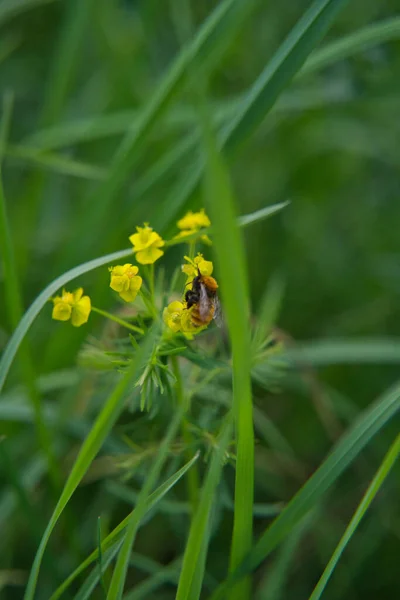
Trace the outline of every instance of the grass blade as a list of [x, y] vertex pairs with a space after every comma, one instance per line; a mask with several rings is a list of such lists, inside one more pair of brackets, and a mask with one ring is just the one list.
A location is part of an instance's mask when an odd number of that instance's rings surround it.
[[370, 505], [381, 488], [385, 480], [397, 459], [400, 453], [400, 433], [386, 455], [381, 465], [373, 479], [360, 503], [332, 556], [314, 590], [309, 600], [319, 600], [333, 571], [335, 568], [342, 554]]
[[58, 174], [85, 179], [91, 181], [103, 181], [107, 175], [107, 169], [104, 167], [83, 163], [83, 162], [67, 158], [56, 154], [39, 152], [34, 149], [22, 146], [9, 145], [7, 148], [7, 156], [13, 159], [32, 163], [40, 168], [47, 169]]
[[267, 206], [252, 213], [242, 216], [238, 218], [238, 226], [242, 227], [246, 227], [250, 225], [265, 219], [279, 212], [291, 203], [288, 201], [283, 202], [279, 203], [273, 205]]
[[233, 583], [258, 566], [290, 532], [295, 524], [304, 517], [306, 513], [316, 505], [338, 478], [372, 439], [396, 413], [400, 408], [400, 382], [382, 396], [367, 410], [362, 414], [348, 432], [343, 436], [325, 461], [293, 498], [277, 518], [261, 537], [241, 564], [231, 576], [219, 586], [212, 596], [212, 600], [218, 600], [226, 596]]
[[125, 536], [117, 561], [113, 574], [107, 596], [107, 600], [120, 600], [122, 597], [132, 548], [140, 522], [146, 511], [146, 504], [148, 497], [158, 478], [167, 457], [169, 448], [176, 434], [183, 416], [184, 407], [181, 407], [175, 414], [170, 424], [166, 434], [159, 448], [156, 459], [150, 471], [140, 492], [136, 509], [132, 513], [129, 519]]
[[101, 519], [102, 517], [98, 517], [97, 526], [98, 553], [99, 557], [98, 556], [99, 575], [100, 583], [103, 590], [105, 596], [107, 595], [107, 591], [103, 575], [105, 569], [103, 561], [103, 555], [101, 547], [102, 545]]
[[204, 541], [208, 534], [208, 529], [210, 514], [213, 502], [215, 490], [219, 482], [222, 468], [224, 455], [228, 447], [231, 438], [232, 424], [229, 416], [220, 434], [217, 447], [212, 457], [208, 472], [206, 476], [204, 484], [201, 491], [198, 505], [192, 521], [184, 555], [180, 577], [176, 596], [176, 600], [195, 600], [193, 593], [195, 590], [192, 588], [197, 587], [198, 594], [200, 593], [199, 582], [195, 582], [198, 565], [201, 556], [204, 551]]
[[369, 25], [337, 40], [314, 52], [311, 55], [299, 73], [299, 77], [314, 72], [338, 61], [346, 58], [358, 52], [364, 51], [374, 46], [400, 37], [400, 17], [394, 17], [383, 21]]
[[28, 330], [37, 316], [48, 301], [50, 297], [66, 284], [77, 277], [94, 269], [132, 254], [132, 249], [128, 249], [109, 254], [84, 263], [66, 272], [51, 283], [43, 290], [25, 313], [10, 339], [3, 353], [0, 363], [0, 393], [2, 389], [13, 360]]
[[176, 585], [179, 578], [179, 570], [181, 562], [181, 558], [178, 558], [171, 564], [164, 567], [160, 565], [156, 572], [149, 578], [138, 584], [124, 596], [123, 600], [145, 600], [151, 596], [158, 588], [167, 583]]
[[369, 363], [376, 364], [380, 363], [393, 364], [398, 364], [400, 360], [400, 340], [395, 338], [364, 338], [366, 339], [344, 340], [337, 339], [333, 340], [318, 340], [297, 346], [285, 353], [289, 360], [297, 361], [309, 364], [315, 366], [320, 366], [338, 364], [354, 364]]
[[14, 251], [8, 219], [5, 194], [4, 193], [2, 172], [3, 162], [5, 152], [10, 128], [13, 105], [13, 95], [10, 93], [6, 93], [3, 98], [2, 105], [2, 117], [0, 125], [0, 252], [4, 271], [5, 291], [5, 301], [9, 319], [10, 327], [15, 327], [19, 320], [23, 312], [22, 307], [22, 301], [16, 274], [17, 272]]
[[[235, 569], [252, 545], [252, 525], [254, 482], [254, 438], [251, 381], [250, 339], [248, 318], [249, 312], [248, 288], [243, 245], [237, 224], [235, 207], [228, 174], [226, 170], [211, 131], [210, 122], [205, 115], [203, 123], [205, 148], [207, 156], [206, 177], [206, 204], [213, 224], [214, 238], [214, 246], [221, 283], [221, 295], [228, 326], [232, 353], [233, 397], [236, 437], [236, 468], [234, 521], [230, 563], [231, 569]], [[250, 581], [244, 580], [232, 593], [231, 597], [244, 600], [250, 596]]]
[[128, 369], [106, 401], [80, 451], [47, 527], [44, 533], [33, 564], [24, 598], [26, 600], [33, 600], [41, 563], [46, 546], [52, 531], [69, 500], [83, 477], [123, 409], [125, 400], [125, 393], [129, 385], [138, 378], [146, 361], [151, 353], [156, 335], [156, 331], [154, 329], [140, 348]]
[[[199, 455], [197, 453], [193, 458], [154, 491], [148, 498], [146, 510], [147, 512], [151, 510], [186, 473], [197, 460]], [[50, 600], [58, 600], [61, 596], [82, 572], [91, 564], [99, 558], [99, 550], [95, 550], [59, 587], [50, 598]], [[118, 550], [122, 537], [123, 532], [127, 526], [132, 513], [130, 513], [102, 542], [101, 548], [104, 554], [110, 548], [114, 550], [113, 557]], [[94, 585], [98, 584], [96, 579]], [[103, 565], [105, 563], [103, 555]]]
[[315, 516], [312, 512], [296, 525], [288, 538], [282, 546], [273, 563], [268, 569], [266, 573], [265, 579], [262, 583], [257, 593], [256, 600], [279, 600], [284, 597], [285, 585], [289, 579], [288, 572], [292, 564], [296, 552], [301, 539], [309, 528]]
[[247, 94], [236, 115], [224, 133], [227, 150], [233, 150], [253, 132], [271, 108], [284, 88], [299, 70], [314, 47], [323, 37], [333, 21], [348, 0], [316, 0], [304, 14], [294, 27]]

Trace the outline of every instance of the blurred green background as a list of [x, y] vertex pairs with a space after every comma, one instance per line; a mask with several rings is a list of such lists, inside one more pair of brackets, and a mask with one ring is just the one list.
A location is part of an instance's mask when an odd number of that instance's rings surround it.
[[[198, 161], [198, 126], [189, 86], [183, 85], [141, 144], [109, 202], [102, 192], [122, 137], [135, 124], [179, 50], [179, 3], [156, 0], [80, 0], [38, 2], [1, 0], [0, 5], [0, 91], [14, 93], [14, 108], [2, 176], [25, 309], [51, 280], [73, 266], [112, 251], [126, 248], [136, 225], [147, 221], [165, 236], [175, 233], [175, 221], [189, 208], [200, 208], [202, 202], [198, 187], [185, 199], [183, 192]], [[277, 275], [286, 282], [277, 326], [293, 340], [399, 336], [400, 261], [399, 257], [400, 39], [377, 45], [310, 74], [298, 75], [253, 135], [227, 158], [241, 215], [274, 203], [291, 200], [283, 212], [244, 231], [254, 313], [270, 278]], [[340, 360], [311, 374], [308, 394], [257, 387], [255, 401], [291, 444], [296, 462], [278, 456], [261, 441], [258, 446], [256, 470], [256, 502], [285, 503], [322, 461], [340, 432], [398, 377], [398, 365], [381, 364], [379, 354], [373, 364], [345, 364]], [[0, 582], [3, 598], [19, 598], [37, 547], [38, 535], [12, 484], [12, 475], [19, 472], [41, 532], [54, 502], [34, 433], [31, 413], [7, 416], [5, 411], [0, 426], [5, 437], [0, 496]], [[272, 577], [259, 598], [307, 598], [397, 430], [393, 421], [374, 441], [338, 483], [297, 545], [277, 552], [256, 572], [260, 587]], [[277, 4], [251, 0], [223, 31], [205, 61], [209, 75], [209, 103], [217, 124], [225, 124], [239, 101], [309, 3], [304, 0], [283, 0]], [[399, 469], [392, 475], [350, 544], [324, 595], [327, 599], [396, 598], [399, 590], [398, 565], [400, 552]], [[88, 325], [78, 330], [51, 321], [49, 306], [34, 323], [30, 336], [36, 375], [62, 377], [61, 370], [69, 369], [70, 388], [43, 393], [54, 423], [70, 415], [71, 403], [84, 413], [91, 400], [92, 377], [76, 368], [77, 353], [85, 340], [101, 336], [102, 320], [93, 314]], [[57, 530], [51, 553], [58, 583], [96, 545], [96, 515], [115, 525], [126, 514], [127, 506], [107, 489], [107, 468], [103, 465], [100, 477], [77, 491], [72, 503], [75, 512]], [[183, 551], [188, 513], [164, 510], [140, 533], [136, 551], [164, 565]], [[329, 42], [371, 23], [395, 16], [399, 9], [397, 0], [353, 0], [346, 5], [323, 42]], [[230, 519], [221, 509], [219, 529], [211, 548], [209, 580], [222, 578], [230, 535]], [[115, 302], [108, 289], [108, 273], [103, 268], [79, 280], [100, 307], [112, 310]], [[77, 448], [77, 435], [56, 435], [57, 454], [66, 473]], [[196, 30], [218, 2], [191, 2]], [[12, 329], [3, 299], [0, 304], [0, 349], [4, 348]], [[169, 274], [181, 262], [181, 248], [170, 250], [163, 263]], [[8, 381], [8, 394], [17, 393], [21, 375], [17, 362]], [[173, 586], [166, 584], [143, 598], [174, 598]], [[45, 599], [53, 589], [49, 570], [37, 597]], [[256, 530], [265, 528], [269, 517], [256, 518]], [[0, 298], [4, 299], [4, 277], [0, 277]], [[140, 581], [149, 569], [135, 575]]]

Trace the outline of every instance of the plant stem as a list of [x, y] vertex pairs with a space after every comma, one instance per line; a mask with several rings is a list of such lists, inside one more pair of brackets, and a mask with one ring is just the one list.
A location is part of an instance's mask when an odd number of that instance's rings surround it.
[[[192, 510], [192, 514], [195, 514], [199, 495], [200, 481], [197, 465], [194, 465], [189, 471], [186, 478], [187, 483], [188, 495]], [[176, 379], [175, 390], [179, 406], [185, 406], [185, 411], [189, 407], [184, 405], [188, 402], [185, 397], [181, 373], [177, 356], [171, 354], [171, 363], [173, 372]], [[182, 435], [185, 445], [185, 453], [186, 457], [191, 457], [192, 455], [191, 447], [193, 446], [193, 438], [187, 422], [184, 416], [182, 420]]]
[[142, 335], [144, 334], [144, 333], [143, 329], [139, 328], [140, 327], [135, 326], [111, 313], [108, 312], [100, 309], [96, 307], [92, 306], [91, 308], [93, 312], [95, 312], [101, 315], [106, 318], [115, 322], [124, 327]]
[[189, 241], [189, 251], [188, 255], [191, 260], [193, 260], [195, 255], [195, 248], [196, 244], [195, 240], [191, 240], [193, 241]]

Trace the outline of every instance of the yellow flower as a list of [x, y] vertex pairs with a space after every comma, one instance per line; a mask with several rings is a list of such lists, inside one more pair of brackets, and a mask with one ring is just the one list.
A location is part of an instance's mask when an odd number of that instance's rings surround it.
[[118, 292], [120, 297], [127, 302], [133, 302], [135, 299], [142, 284], [142, 278], [137, 275], [138, 271], [138, 267], [128, 263], [127, 264], [114, 266], [109, 268], [111, 276], [110, 286], [114, 291]]
[[185, 306], [182, 302], [174, 301], [165, 308], [163, 312], [163, 318], [164, 322], [172, 331], [177, 332], [181, 330], [181, 322], [182, 316]]
[[136, 227], [137, 233], [131, 235], [129, 239], [133, 245], [133, 250], [136, 254], [136, 260], [141, 264], [152, 264], [165, 253], [160, 249], [165, 243], [161, 236], [145, 223], [143, 227]]
[[79, 288], [72, 293], [63, 290], [62, 296], [57, 296], [52, 299], [54, 305], [52, 313], [52, 318], [56, 320], [65, 321], [70, 319], [73, 326], [78, 327], [87, 322], [91, 311], [91, 302], [89, 296], [83, 296], [83, 288]]
[[210, 276], [213, 271], [213, 263], [204, 259], [202, 254], [198, 253], [198, 255], [192, 260], [186, 256], [184, 258], [189, 264], [182, 265], [182, 271], [188, 276], [187, 278], [186, 285], [192, 281], [198, 274], [198, 270], [203, 276]]
[[178, 228], [182, 230], [182, 232], [186, 230], [187, 233], [190, 229], [192, 233], [199, 229], [209, 227], [211, 224], [210, 220], [206, 214], [204, 209], [202, 209], [198, 212], [194, 213], [190, 211], [181, 219], [177, 223]]
[[[198, 212], [194, 213], [190, 211], [181, 219], [177, 223], [178, 228], [182, 230], [173, 239], [178, 239], [187, 237], [197, 233], [200, 229], [208, 227], [211, 225], [210, 219], [208, 217], [205, 213], [204, 209], [202, 209]], [[207, 235], [204, 234], [199, 237], [205, 244], [211, 245], [211, 241]]]
[[174, 301], [165, 308], [163, 312], [163, 318], [164, 322], [174, 333], [181, 332], [188, 338], [191, 339], [195, 333], [197, 333], [203, 329], [195, 326], [192, 322], [191, 317], [191, 313], [192, 309], [187, 309], [186, 304], [179, 301]]

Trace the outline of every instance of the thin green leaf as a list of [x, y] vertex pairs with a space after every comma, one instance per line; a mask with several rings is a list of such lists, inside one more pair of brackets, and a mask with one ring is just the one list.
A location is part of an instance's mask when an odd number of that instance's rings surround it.
[[[237, 224], [236, 211], [228, 174], [222, 159], [218, 152], [216, 142], [212, 134], [209, 119], [205, 113], [203, 120], [204, 141], [206, 156], [205, 200], [213, 224], [215, 253], [221, 285], [221, 296], [227, 321], [232, 351], [233, 403], [235, 419], [236, 445], [237, 458], [236, 463], [234, 522], [231, 550], [230, 568], [235, 569], [252, 545], [252, 526], [254, 483], [254, 439], [251, 379], [251, 365], [248, 287], [243, 245]], [[250, 580], [244, 580], [232, 592], [231, 599], [244, 600], [250, 597]]]
[[91, 165], [59, 155], [48, 153], [43, 153], [27, 147], [12, 145], [7, 146], [7, 156], [23, 161], [31, 162], [39, 167], [45, 168], [62, 175], [66, 175], [86, 179], [92, 181], [103, 181], [107, 176], [107, 169], [101, 166]]
[[124, 600], [145, 600], [149, 598], [151, 593], [153, 593], [164, 584], [168, 583], [176, 585], [179, 579], [180, 566], [182, 561], [181, 556], [172, 563], [167, 566], [158, 565], [158, 569], [151, 577], [136, 585], [131, 591], [127, 592], [123, 599]]
[[389, 19], [369, 25], [350, 34], [342, 37], [338, 40], [326, 45], [320, 49], [313, 52], [297, 76], [307, 75], [323, 68], [340, 60], [342, 60], [356, 53], [364, 51], [374, 46], [400, 37], [400, 17], [393, 17]]
[[35, 593], [40, 566], [47, 543], [56, 524], [66, 505], [94, 459], [124, 407], [125, 395], [128, 386], [138, 379], [144, 364], [151, 354], [156, 336], [156, 330], [154, 330], [139, 349], [130, 366], [105, 403], [81, 449], [44, 533], [33, 564], [24, 598], [26, 600], [33, 600]]
[[315, 515], [312, 513], [308, 515], [294, 527], [292, 532], [281, 548], [274, 561], [269, 567], [263, 581], [259, 587], [256, 598], [256, 600], [280, 600], [280, 598], [285, 598], [284, 591], [289, 579], [288, 572], [301, 539], [309, 528], [312, 520], [314, 520]]
[[320, 501], [323, 496], [345, 470], [354, 460], [362, 450], [395, 414], [400, 408], [400, 382], [394, 386], [359, 417], [353, 426], [345, 433], [329, 456], [313, 475], [292, 499], [282, 512], [260, 538], [238, 568], [220, 585], [212, 596], [212, 600], [219, 600], [226, 597], [233, 583], [256, 568], [289, 533], [298, 521]]
[[132, 514], [129, 519], [125, 536], [117, 561], [113, 574], [107, 596], [107, 600], [120, 600], [122, 597], [132, 549], [140, 521], [146, 512], [146, 505], [150, 494], [160, 474], [162, 468], [168, 455], [169, 448], [176, 434], [184, 413], [184, 407], [181, 407], [175, 414], [171, 421], [166, 434], [159, 447], [157, 455], [138, 497], [137, 505], [135, 510]]
[[279, 212], [291, 203], [287, 201], [285, 202], [279, 203], [269, 206], [267, 206], [252, 213], [242, 216], [238, 218], [238, 225], [241, 227], [247, 227], [247, 226], [265, 219]]
[[399, 434], [383, 460], [381, 465], [368, 488], [334, 552], [322, 575], [312, 593], [309, 600], [319, 600], [342, 554], [376, 495], [381, 488], [385, 480], [397, 459], [400, 453], [400, 434]]
[[366, 339], [345, 340], [317, 340], [303, 344], [299, 344], [296, 348], [286, 351], [284, 355], [291, 361], [305, 363], [315, 366], [320, 366], [336, 364], [373, 363], [398, 364], [400, 361], [400, 340], [395, 338], [364, 338]]
[[234, 118], [225, 131], [223, 136], [227, 150], [232, 151], [248, 137], [264, 119], [266, 114], [271, 108], [282, 91], [299, 70], [314, 47], [323, 37], [341, 9], [346, 5], [347, 0], [315, 0], [310, 7], [296, 24], [246, 95]]
[[[198, 459], [199, 454], [196, 454], [192, 459], [161, 485], [148, 497], [147, 508], [147, 513], [151, 510], [185, 474]], [[98, 550], [96, 550], [86, 559], [77, 568], [62, 584], [51, 596], [50, 600], [58, 600], [78, 576], [91, 564], [99, 558]], [[102, 551], [105, 552], [109, 549], [113, 549], [115, 555], [121, 543], [123, 531], [126, 528], [132, 513], [130, 513], [102, 542]], [[93, 587], [97, 584], [98, 580], [94, 580]], [[103, 556], [103, 566], [105, 563]]]
[[[197, 508], [193, 517], [185, 550], [179, 582], [176, 596], [176, 600], [194, 600], [192, 593], [192, 585], [195, 580], [198, 566], [198, 562], [204, 550], [204, 541], [207, 535], [211, 510], [215, 491], [220, 479], [224, 456], [230, 442], [232, 429], [231, 420], [229, 414], [219, 437], [217, 446], [213, 455], [211, 461], [200, 496]], [[197, 587], [198, 592], [200, 592], [198, 584]]]
[[103, 575], [105, 568], [103, 565], [103, 556], [101, 546], [102, 542], [101, 525], [101, 518], [99, 515], [97, 522], [97, 536], [98, 550], [99, 560], [98, 558], [99, 566], [99, 576], [102, 589], [106, 598], [107, 590], [105, 584]]
[[253, 355], [259, 350], [264, 347], [270, 337], [274, 325], [278, 316], [284, 292], [284, 283], [281, 277], [275, 274], [268, 283], [260, 304], [260, 306], [257, 317], [257, 322], [255, 327], [252, 341]]

